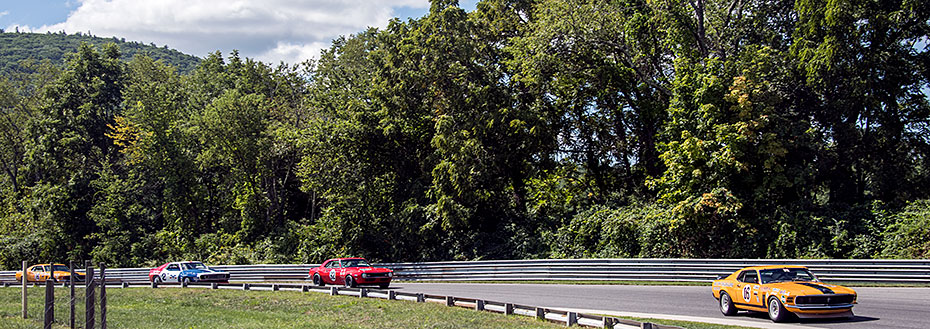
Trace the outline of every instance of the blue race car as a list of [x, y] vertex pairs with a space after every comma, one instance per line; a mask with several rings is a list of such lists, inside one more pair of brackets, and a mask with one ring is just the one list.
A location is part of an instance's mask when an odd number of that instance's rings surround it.
[[210, 268], [198, 261], [185, 261], [183, 262], [173, 262], [167, 263], [152, 270], [149, 275], [151, 280], [159, 282], [166, 281], [174, 281], [190, 283], [193, 282], [228, 282], [230, 276], [228, 272], [217, 271]]

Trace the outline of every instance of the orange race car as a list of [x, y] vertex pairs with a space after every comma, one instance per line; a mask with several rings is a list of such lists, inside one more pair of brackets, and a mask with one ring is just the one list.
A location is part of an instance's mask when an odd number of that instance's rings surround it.
[[[54, 282], [64, 282], [70, 280], [70, 271], [68, 267], [62, 264], [56, 264], [52, 265], [48, 264], [37, 264], [26, 269], [26, 280], [29, 282], [44, 282], [50, 279]], [[83, 281], [85, 274], [83, 270], [75, 270], [75, 281]], [[16, 271], [15, 276], [17, 281], [22, 281], [23, 271]]]
[[774, 322], [783, 322], [793, 315], [802, 318], [841, 317], [853, 317], [852, 308], [856, 303], [857, 295], [854, 290], [841, 286], [823, 283], [804, 266], [758, 266], [743, 268], [723, 278], [713, 281], [713, 295], [718, 300], [721, 312], [725, 315], [735, 315], [739, 309], [766, 312]]

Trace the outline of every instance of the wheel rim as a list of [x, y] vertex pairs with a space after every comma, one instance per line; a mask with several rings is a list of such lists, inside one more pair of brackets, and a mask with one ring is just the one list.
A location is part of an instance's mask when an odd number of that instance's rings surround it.
[[779, 311], [778, 302], [774, 299], [770, 301], [769, 308], [769, 313], [771, 318], [777, 318], [779, 315]]
[[729, 310], [730, 301], [728, 295], [725, 294], [721, 296], [720, 303], [721, 311], [725, 313]]
[[318, 275], [314, 275], [313, 280], [314, 284], [319, 285], [320, 285], [321, 281], [321, 277]]

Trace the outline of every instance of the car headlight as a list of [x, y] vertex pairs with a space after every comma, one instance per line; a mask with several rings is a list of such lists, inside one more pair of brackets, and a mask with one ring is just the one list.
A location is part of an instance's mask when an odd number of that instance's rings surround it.
[[387, 277], [389, 277], [389, 278], [393, 276], [393, 272], [388, 272]]
[[368, 278], [369, 276], [369, 274], [368, 273], [365, 273], [361, 274], [361, 277], [364, 278]]

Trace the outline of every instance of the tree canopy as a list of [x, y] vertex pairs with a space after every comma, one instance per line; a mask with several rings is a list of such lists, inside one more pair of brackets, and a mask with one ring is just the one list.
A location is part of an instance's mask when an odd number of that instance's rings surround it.
[[81, 44], [62, 66], [22, 60], [0, 80], [0, 264], [9, 267], [22, 260], [91, 259], [121, 266], [144, 266], [171, 259], [195, 258], [217, 263], [316, 262], [335, 256], [365, 256], [376, 262], [557, 257], [736, 257], [927, 258], [930, 254], [930, 35], [930, 4], [921, 1], [591, 0], [482, 0], [468, 13], [451, 1], [434, 1], [427, 15], [338, 38], [312, 62], [273, 66], [233, 54], [213, 53], [190, 69], [139, 53], [126, 62], [123, 46]]

